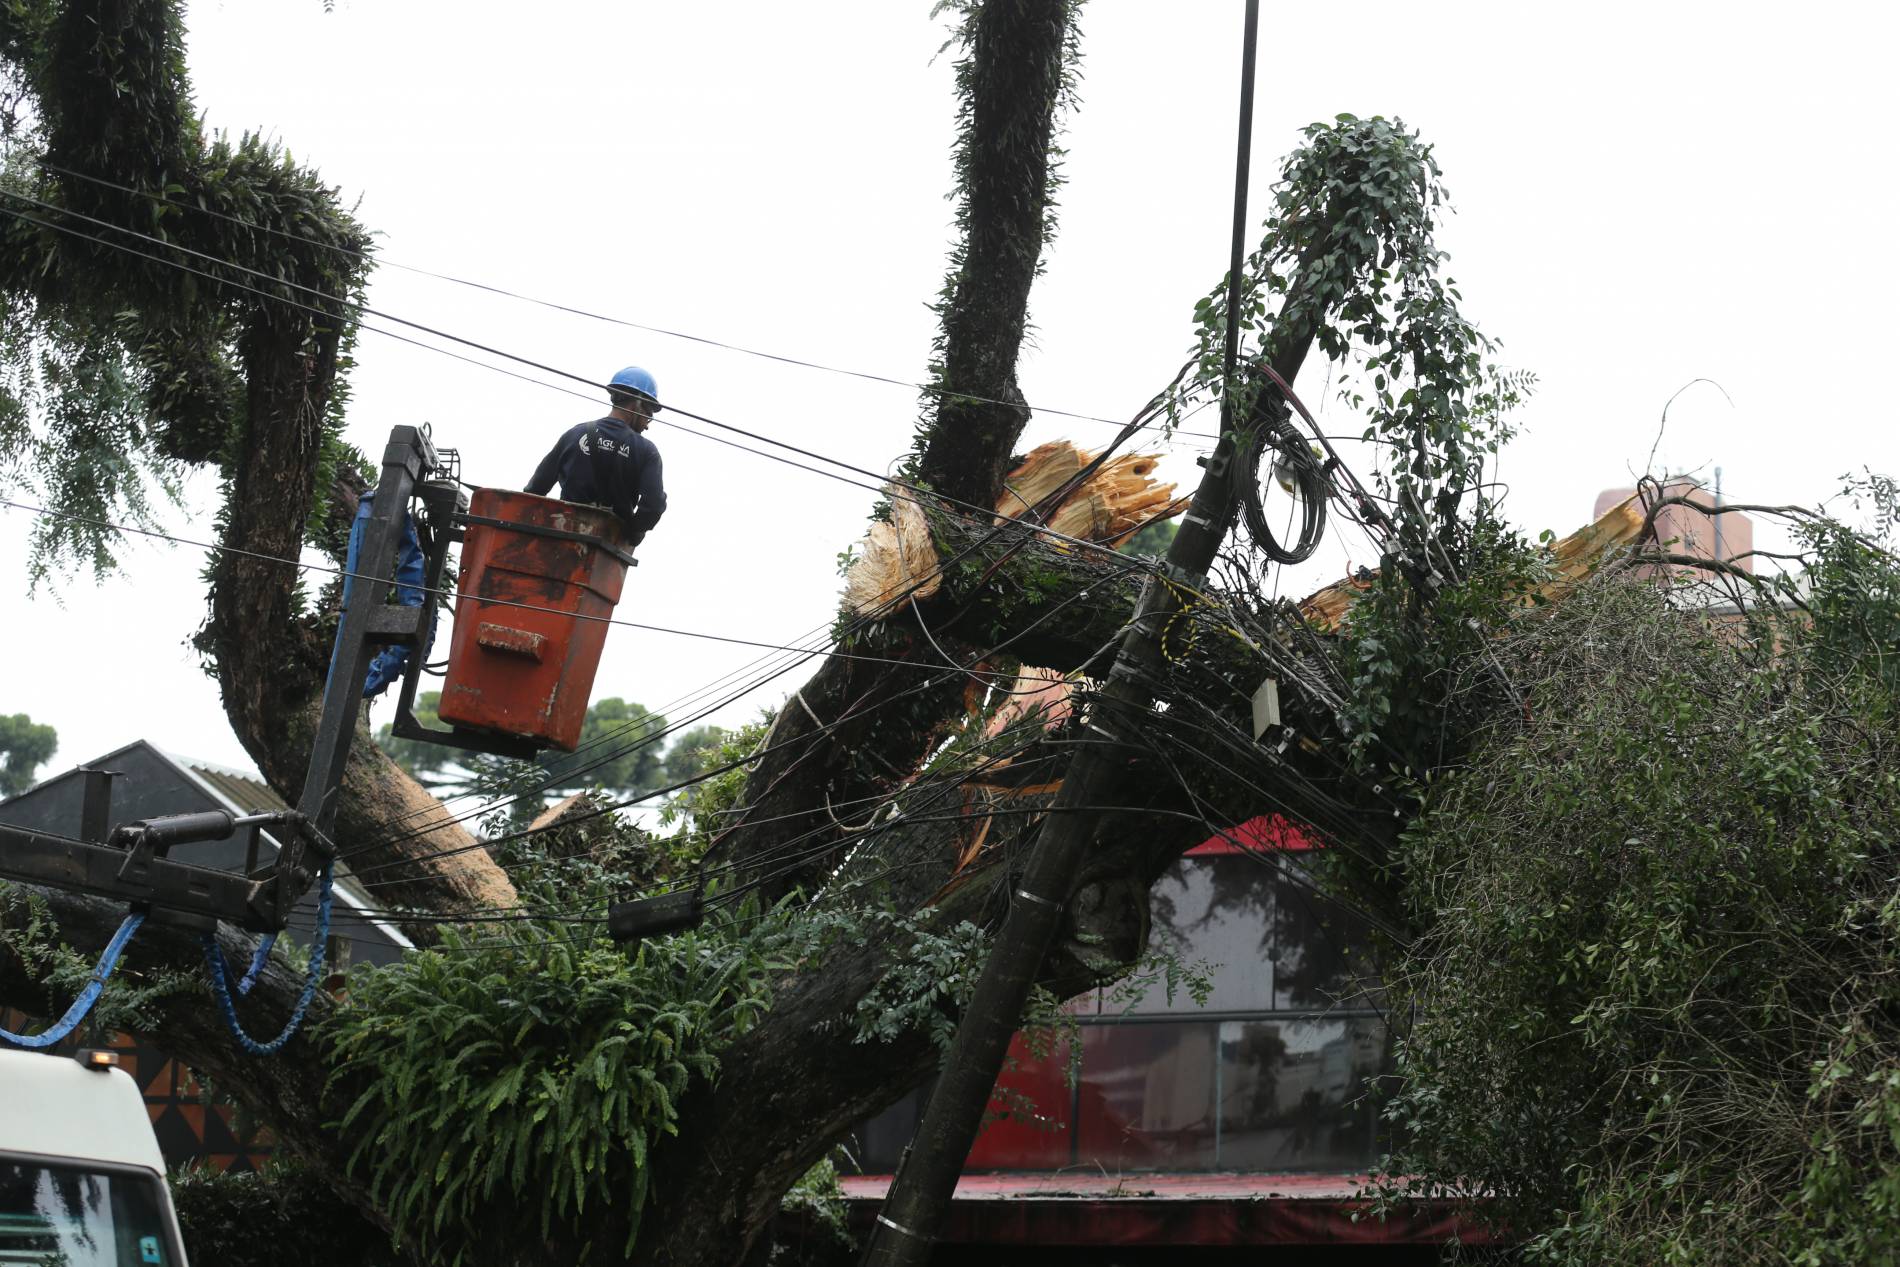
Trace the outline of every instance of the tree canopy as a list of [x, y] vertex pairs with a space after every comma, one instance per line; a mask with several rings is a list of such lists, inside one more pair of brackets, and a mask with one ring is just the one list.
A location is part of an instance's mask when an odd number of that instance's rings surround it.
[[1404, 1133], [1390, 1188], [1482, 1197], [1480, 1213], [1528, 1240], [1533, 1263], [1858, 1263], [1890, 1260], [1900, 1245], [1893, 1088], [1900, 1077], [1900, 1038], [1888, 997], [1897, 951], [1891, 878], [1900, 819], [1894, 657], [1900, 564], [1885, 547], [1834, 525], [1810, 521], [1800, 603], [1750, 591], [1747, 610], [1707, 584], [1665, 584], [1624, 571], [1601, 578], [1548, 612], [1511, 620], [1493, 651], [1518, 698], [1492, 713], [1470, 761], [1440, 774], [1398, 853], [1412, 943], [1399, 984], [1413, 1008], [1392, 1115]]
[[[1397, 119], [1342, 116], [1312, 126], [1278, 172], [1268, 221], [1242, 284], [1246, 371], [1236, 426], [1291, 449], [1283, 394], [1316, 346], [1386, 459], [1365, 486], [1330, 467], [1335, 506], [1380, 542], [1379, 571], [1347, 583], [1344, 620], [1273, 594], [1244, 533], [1169, 627], [1140, 722], [1040, 977], [1044, 1004], [1129, 971], [1147, 943], [1149, 885], [1209, 832], [1271, 810], [1305, 822], [1326, 844], [1321, 877], [1380, 930], [1393, 988], [1416, 1002], [1395, 1102], [1421, 1182], [1480, 1194], [1557, 1262], [1612, 1245], [1641, 1260], [1700, 1226], [1742, 1228], [1764, 1212], [1714, 1195], [1723, 1169], [1800, 1190], [1808, 1245], [1879, 1257], [1885, 1230], [1848, 1227], [1843, 1211], [1889, 1205], [1886, 855], [1894, 578], [1882, 552], [1813, 518], [1806, 623], [1754, 620], [1770, 594], [1736, 591], [1741, 624], [1700, 624], [1654, 586], [1605, 579], [1503, 525], [1482, 477], [1532, 381], [1495, 370], [1435, 244], [1444, 199], [1432, 147]], [[1034, 507], [997, 514], [1027, 416], [1015, 374], [1059, 181], [1058, 131], [1076, 99], [1077, 6], [1069, 0], [971, 0], [950, 6], [959, 114], [952, 161], [958, 229], [916, 443], [879, 517], [928, 541], [933, 577], [837, 617], [834, 654], [761, 726], [638, 748], [608, 736], [658, 723], [630, 702], [595, 706], [596, 757], [525, 772], [538, 793], [611, 769], [618, 788], [707, 773], [675, 808], [685, 832], [657, 843], [594, 806], [542, 831], [480, 842], [361, 731], [338, 797], [337, 843], [420, 949], [310, 1004], [308, 1035], [265, 1062], [245, 1054], [196, 978], [197, 942], [155, 921], [132, 948], [140, 982], [114, 1006], [260, 1115], [315, 1174], [409, 1248], [454, 1261], [739, 1262], [785, 1193], [846, 1130], [931, 1074], [1112, 649], [1152, 558], [1043, 532]], [[307, 589], [281, 560], [338, 548], [362, 487], [361, 460], [337, 439], [369, 238], [316, 173], [260, 139], [205, 136], [192, 110], [173, 0], [40, 0], [0, 10], [0, 94], [25, 101], [0, 187], [0, 478], [44, 482], [49, 502], [39, 564], [111, 567], [113, 538], [89, 519], [136, 516], [180, 469], [211, 466], [224, 481], [201, 649], [236, 734], [279, 792], [301, 784], [335, 620], [335, 588]], [[0, 890], [0, 1001], [43, 1010], [119, 921], [112, 904], [58, 891]], [[707, 916], [693, 933], [625, 948], [605, 937], [608, 900], [691, 890]], [[1219, 391], [1224, 286], [1195, 307], [1190, 364], [1163, 411]], [[124, 452], [49, 471], [79, 409], [123, 417]], [[295, 1007], [302, 977], [280, 954], [241, 1006], [267, 1023]], [[1266, 677], [1280, 684], [1282, 729], [1257, 733], [1247, 703]], [[1017, 699], [1022, 676], [1061, 685], [1060, 709]], [[1747, 1110], [1765, 1129], [1732, 1146], [1712, 1137]], [[235, 963], [252, 945], [226, 928], [221, 948]]]
[[[699, 725], [673, 734], [664, 716], [617, 697], [606, 697], [589, 705], [575, 753], [543, 752], [531, 766], [507, 759], [470, 754], [432, 743], [396, 737], [386, 724], [376, 741], [412, 777], [437, 794], [515, 796], [513, 819], [523, 823], [535, 817], [550, 795], [590, 790], [608, 793], [616, 800], [629, 800], [682, 783], [705, 768], [707, 753], [722, 744], [725, 733], [719, 726]], [[439, 692], [421, 692], [416, 699], [413, 713], [427, 726], [438, 727]]]
[[16, 795], [33, 786], [38, 768], [51, 759], [57, 749], [57, 732], [52, 725], [36, 724], [26, 713], [8, 716], [0, 715], [0, 797]]

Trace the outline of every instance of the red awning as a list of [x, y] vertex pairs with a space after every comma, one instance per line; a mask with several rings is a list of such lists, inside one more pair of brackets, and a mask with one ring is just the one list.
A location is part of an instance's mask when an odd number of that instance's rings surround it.
[[1278, 814], [1255, 817], [1216, 835], [1186, 852], [1188, 856], [1198, 857], [1226, 855], [1272, 850], [1305, 851], [1321, 847], [1308, 828]]

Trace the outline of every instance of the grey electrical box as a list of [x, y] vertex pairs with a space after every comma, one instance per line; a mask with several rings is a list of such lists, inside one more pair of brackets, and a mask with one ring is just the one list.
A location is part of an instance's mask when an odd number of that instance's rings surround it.
[[1252, 707], [1253, 735], [1256, 741], [1260, 739], [1269, 727], [1281, 724], [1281, 715], [1276, 679], [1266, 678], [1254, 694], [1251, 701]]

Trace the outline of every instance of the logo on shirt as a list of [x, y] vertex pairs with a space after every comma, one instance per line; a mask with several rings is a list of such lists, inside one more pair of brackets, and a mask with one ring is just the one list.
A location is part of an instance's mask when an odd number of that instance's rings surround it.
[[578, 446], [581, 452], [592, 457], [593, 449], [590, 445], [590, 435], [598, 442], [602, 452], [608, 454], [618, 454], [622, 456], [630, 457], [632, 453], [631, 442], [616, 442], [611, 438], [597, 433], [583, 433], [578, 442]]

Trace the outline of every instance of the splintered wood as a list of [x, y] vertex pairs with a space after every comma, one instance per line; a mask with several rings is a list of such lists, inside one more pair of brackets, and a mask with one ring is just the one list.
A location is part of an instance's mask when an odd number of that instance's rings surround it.
[[938, 559], [924, 515], [915, 501], [888, 484], [885, 489], [891, 505], [890, 521], [873, 523], [856, 559], [847, 571], [843, 604], [856, 615], [869, 615], [887, 607], [890, 612], [900, 610], [915, 598], [928, 598], [936, 593], [942, 582]]
[[[1156, 484], [1152, 477], [1158, 454], [1130, 454], [1111, 458], [1062, 501], [1047, 525], [1065, 535], [1112, 545], [1120, 544], [1148, 522], [1172, 516], [1187, 504], [1174, 498], [1174, 486]], [[1019, 516], [1059, 489], [1093, 460], [1094, 455], [1063, 440], [1035, 448], [1006, 480], [1005, 489], [997, 504], [998, 521]]]
[[[873, 524], [846, 576], [844, 606], [855, 615], [896, 612], [916, 598], [928, 598], [940, 588], [939, 559], [921, 508], [901, 490], [886, 486], [892, 507], [891, 522]], [[1049, 515], [1046, 526], [1063, 535], [1111, 546], [1119, 545], [1148, 523], [1173, 516], [1186, 506], [1186, 499], [1175, 499], [1173, 484], [1158, 484], [1153, 477], [1158, 454], [1132, 454], [1113, 457], [1068, 494]], [[1021, 515], [1061, 489], [1092, 461], [1094, 455], [1063, 440], [1035, 448], [1009, 476], [996, 508], [998, 524]]]
[[[1641, 538], [1645, 515], [1635, 496], [1611, 508], [1592, 523], [1562, 539], [1552, 546], [1553, 578], [1538, 590], [1546, 598], [1556, 598], [1595, 572], [1611, 554], [1634, 547]], [[1357, 596], [1369, 589], [1376, 572], [1366, 572], [1363, 579], [1347, 577], [1315, 593], [1300, 603], [1300, 610], [1311, 625], [1326, 633], [1337, 629]]]

